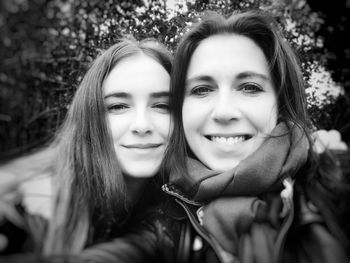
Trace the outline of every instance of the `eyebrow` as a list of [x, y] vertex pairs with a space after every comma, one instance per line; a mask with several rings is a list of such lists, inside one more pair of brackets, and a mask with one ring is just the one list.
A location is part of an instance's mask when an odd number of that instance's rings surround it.
[[200, 76], [195, 76], [190, 78], [186, 80], [186, 84], [189, 83], [193, 82], [198, 81], [210, 82], [213, 81], [213, 78], [209, 76], [205, 75], [198, 75]]
[[165, 92], [159, 92], [151, 93], [151, 97], [155, 98], [168, 97], [170, 96], [170, 92], [163, 91]]
[[[242, 72], [237, 75], [236, 78], [236, 79], [241, 80], [246, 78], [250, 78], [255, 77], [268, 81], [271, 79], [266, 75], [252, 71], [245, 71], [247, 72]], [[198, 75], [200, 76], [195, 76], [190, 78], [186, 80], [186, 84], [197, 81], [203, 81], [208, 82], [213, 81], [213, 78], [209, 76], [205, 75]]]
[[131, 97], [130, 94], [129, 94], [125, 92], [113, 92], [115, 93], [111, 93], [104, 96], [104, 99], [111, 98], [109, 97], [122, 98], [129, 98]]
[[[126, 99], [131, 98], [131, 95], [129, 93], [125, 92], [113, 92], [115, 93], [111, 93], [104, 96], [104, 100], [105, 99], [112, 97], [117, 98], [122, 98]], [[170, 96], [170, 92], [165, 92], [165, 91], [163, 92], [155, 92], [150, 95], [153, 98], [157, 98], [168, 97]]]
[[239, 73], [236, 78], [240, 80], [242, 79], [254, 77], [260, 78], [264, 80], [269, 81], [270, 79], [267, 75], [251, 71], [247, 71], [245, 72]]

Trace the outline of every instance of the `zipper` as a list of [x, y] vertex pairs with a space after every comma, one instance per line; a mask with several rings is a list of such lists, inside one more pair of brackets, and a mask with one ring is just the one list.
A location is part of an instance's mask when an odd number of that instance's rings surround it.
[[172, 186], [168, 184], [164, 184], [163, 186], [162, 184], [162, 190], [166, 193], [172, 196], [181, 200], [186, 203], [188, 203], [195, 206], [202, 206], [204, 203], [199, 202], [192, 200], [189, 199], [177, 192], [176, 192], [172, 189], [170, 189]]
[[189, 208], [187, 208], [186, 204], [182, 202], [178, 199], [175, 199], [176, 202], [182, 206], [188, 216], [191, 223], [194, 228], [201, 237], [208, 242], [210, 246], [211, 246], [221, 262], [224, 263], [239, 263], [238, 259], [229, 253], [224, 250], [221, 246], [216, 240], [211, 238], [206, 232], [204, 228], [199, 225], [196, 218], [192, 213]]
[[204, 203], [197, 202], [189, 199], [179, 193], [175, 191], [174, 187], [168, 184], [164, 184], [161, 189], [166, 193], [174, 197], [176, 202], [181, 206], [182, 206], [188, 216], [191, 223], [194, 228], [204, 240], [206, 240], [210, 246], [211, 246], [221, 262], [224, 263], [239, 263], [239, 260], [234, 256], [224, 250], [218, 242], [214, 239], [210, 238], [209, 234], [207, 234], [204, 228], [198, 223], [196, 218], [187, 206], [186, 204], [188, 204], [199, 207], [203, 206]]
[[[204, 204], [189, 199], [171, 189], [170, 190], [170, 185], [166, 184], [162, 186], [162, 190], [171, 196], [175, 197], [175, 201], [183, 207], [185, 211], [189, 218], [192, 225], [202, 238], [208, 242], [215, 252], [219, 259], [223, 263], [239, 263], [238, 259], [230, 253], [226, 252], [216, 240], [211, 238], [199, 224], [196, 217], [192, 213], [188, 207], [187, 209], [186, 203], [192, 205], [199, 207]], [[287, 214], [280, 231], [277, 236], [275, 244], [274, 255], [275, 262], [281, 262], [282, 258], [282, 249], [285, 243], [288, 231], [292, 224], [294, 217], [295, 212], [293, 198], [293, 186], [292, 189], [292, 194], [286, 198], [289, 199], [288, 206], [288, 215], [286, 211], [283, 213]]]

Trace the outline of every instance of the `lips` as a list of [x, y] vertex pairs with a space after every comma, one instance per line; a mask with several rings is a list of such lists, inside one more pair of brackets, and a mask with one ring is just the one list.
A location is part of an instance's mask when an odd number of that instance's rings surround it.
[[240, 135], [205, 135], [205, 137], [209, 140], [220, 144], [227, 145], [234, 145], [238, 143], [243, 142], [252, 138], [252, 136], [247, 134], [244, 134]]
[[163, 144], [157, 143], [148, 143], [144, 144], [134, 144], [122, 145], [126, 148], [133, 149], [149, 149], [156, 148], [162, 145]]

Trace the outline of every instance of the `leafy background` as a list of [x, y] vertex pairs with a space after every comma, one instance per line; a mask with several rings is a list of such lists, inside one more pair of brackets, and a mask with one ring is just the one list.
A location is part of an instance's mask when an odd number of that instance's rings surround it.
[[245, 0], [241, 1], [217, 0], [196, 1], [192, 0], [151, 0], [127, 1], [109, 0], [105, 1], [93, 0], [1, 0], [0, 5], [0, 160], [17, 156], [49, 141], [63, 120], [73, 95], [86, 70], [95, 57], [104, 49], [115, 43], [121, 35], [131, 33], [138, 39], [153, 37], [164, 43], [173, 51], [185, 31], [185, 27], [198, 17], [203, 10], [214, 10], [227, 15], [237, 9], [242, 10], [253, 7], [269, 11], [275, 16], [288, 39], [300, 56], [307, 85], [308, 107], [316, 129], [336, 129], [340, 131], [345, 142], [350, 145], [350, 66], [349, 23], [350, 0], [325, 1], [287, 0]]

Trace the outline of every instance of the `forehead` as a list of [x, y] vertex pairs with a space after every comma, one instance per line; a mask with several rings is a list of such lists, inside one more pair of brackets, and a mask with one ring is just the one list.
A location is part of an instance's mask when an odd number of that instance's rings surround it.
[[160, 63], [147, 55], [139, 54], [124, 58], [118, 62], [108, 75], [103, 85], [104, 94], [114, 93], [112, 92], [143, 93], [169, 91], [170, 77], [168, 73]]
[[208, 73], [213, 74], [217, 72], [230, 71], [234, 74], [240, 71], [250, 71], [259, 73], [269, 75], [269, 69], [267, 60], [262, 50], [254, 41], [247, 37], [236, 34], [222, 34], [218, 35], [212, 36], [200, 42], [200, 43], [191, 56], [190, 63], [188, 69], [188, 77], [192, 77], [197, 74]]

